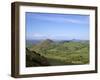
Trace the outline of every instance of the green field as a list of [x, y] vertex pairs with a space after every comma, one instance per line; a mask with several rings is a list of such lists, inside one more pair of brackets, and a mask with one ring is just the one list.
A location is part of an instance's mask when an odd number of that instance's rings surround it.
[[54, 66], [58, 65], [56, 66], [61, 65], [76, 65], [89, 64], [89, 41], [85, 40], [77, 41], [55, 41], [48, 39], [44, 40], [42, 40], [42, 41], [35, 44], [30, 44], [32, 45], [27, 44], [26, 47], [26, 67], [42, 66]]

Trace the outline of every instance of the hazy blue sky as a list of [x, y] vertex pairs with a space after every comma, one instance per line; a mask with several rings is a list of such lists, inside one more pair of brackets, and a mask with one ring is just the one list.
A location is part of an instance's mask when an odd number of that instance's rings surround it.
[[65, 40], [70, 39], [74, 39], [89, 40], [89, 16], [87, 15], [83, 15], [67, 14], [59, 14], [43, 13], [36, 13], [26, 12], [26, 20], [25, 18], [26, 22], [26, 39], [48, 39], [46, 38], [51, 39], [58, 39], [63, 40], [61, 39]]

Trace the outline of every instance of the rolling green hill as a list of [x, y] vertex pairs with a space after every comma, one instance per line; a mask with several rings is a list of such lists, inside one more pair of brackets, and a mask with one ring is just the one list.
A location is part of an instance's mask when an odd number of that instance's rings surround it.
[[[53, 41], [49, 39], [45, 39], [47, 40], [41, 41], [40, 43], [33, 45], [30, 49], [29, 47], [30, 52], [35, 51], [37, 53], [43, 57], [44, 57], [47, 63], [52, 66], [59, 65], [72, 65], [85, 64], [89, 64], [89, 42], [87, 41], [69, 41], [59, 42]], [[29, 53], [29, 52], [26, 52], [27, 56]], [[26, 64], [30, 63], [30, 66], [32, 62], [29, 62]], [[36, 57], [37, 59], [41, 59], [38, 57]], [[30, 56], [33, 55], [35, 54], [30, 54]], [[35, 59], [35, 57], [36, 56], [32, 57]], [[42, 65], [37, 65], [40, 66]]]

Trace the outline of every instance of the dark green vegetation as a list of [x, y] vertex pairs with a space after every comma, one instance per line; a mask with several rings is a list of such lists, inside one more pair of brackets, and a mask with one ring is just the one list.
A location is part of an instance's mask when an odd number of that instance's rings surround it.
[[69, 40], [71, 41], [53, 41], [49, 39], [45, 40], [44, 40], [35, 44], [31, 44], [30, 46], [28, 45], [26, 49], [26, 65], [27, 67], [36, 66], [49, 66], [64, 65], [74, 65], [85, 64], [89, 64], [89, 41], [77, 41], [71, 40], [73, 41]]
[[37, 53], [34, 51], [29, 51], [28, 47], [27, 49], [26, 47], [26, 65], [27, 67], [34, 66], [49, 66], [50, 65], [46, 58], [42, 56], [38, 53]]

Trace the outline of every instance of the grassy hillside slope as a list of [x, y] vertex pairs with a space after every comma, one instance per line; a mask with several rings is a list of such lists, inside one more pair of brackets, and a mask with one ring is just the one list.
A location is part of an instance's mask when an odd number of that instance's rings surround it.
[[[89, 64], [89, 42], [87, 41], [79, 41], [81, 42], [77, 41], [79, 42], [74, 41], [76, 42], [72, 41], [56, 42], [55, 42], [51, 40], [47, 39], [48, 40], [45, 40], [39, 43], [34, 45], [30, 48], [29, 47], [30, 51], [30, 52], [34, 51], [40, 55], [45, 58], [46, 62], [49, 63], [47, 64], [53, 66], [60, 65], [70, 65], [85, 64]], [[41, 59], [38, 57], [34, 57], [36, 56], [32, 57], [34, 58]], [[27, 62], [27, 64], [30, 63], [30, 67], [32, 62]], [[31, 54], [29, 55], [33, 55], [35, 54]], [[38, 65], [36, 66], [40, 66], [42, 65]], [[27, 51], [26, 54], [28, 55]], [[41, 62], [43, 62], [42, 60]]]

